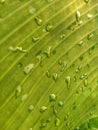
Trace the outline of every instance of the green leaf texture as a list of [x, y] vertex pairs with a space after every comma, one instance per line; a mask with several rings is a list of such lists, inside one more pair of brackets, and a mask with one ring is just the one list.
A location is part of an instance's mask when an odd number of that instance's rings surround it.
[[0, 130], [41, 130], [39, 129], [48, 130], [98, 130], [98, 0], [0, 0]]

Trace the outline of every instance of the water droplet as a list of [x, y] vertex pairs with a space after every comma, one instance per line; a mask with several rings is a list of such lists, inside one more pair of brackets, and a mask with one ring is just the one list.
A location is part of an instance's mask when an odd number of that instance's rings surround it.
[[61, 69], [60, 70], [61, 72], [65, 72], [64, 71], [67, 66], [67, 62], [65, 61], [62, 65]]
[[77, 78], [78, 77], [74, 76], [73, 81], [76, 82]]
[[59, 101], [58, 104], [58, 106], [62, 107], [64, 105], [62, 101]]
[[84, 81], [84, 86], [87, 86], [88, 84], [88, 82], [86, 78]]
[[23, 95], [21, 100], [24, 101], [27, 99], [28, 95], [26, 94]]
[[0, 3], [3, 4], [5, 3], [5, 0], [1, 0]]
[[84, 42], [83, 41], [79, 41], [81, 42], [77, 43], [77, 45], [82, 46]]
[[90, 1], [88, 0], [84, 0], [85, 3], [88, 3]]
[[29, 130], [33, 130], [31, 127]]
[[53, 80], [56, 81], [57, 81], [58, 77], [58, 74], [57, 73], [53, 73]]
[[55, 101], [57, 97], [56, 96], [55, 94], [50, 94], [49, 97], [49, 101]]
[[79, 10], [77, 10], [76, 15], [76, 21], [79, 21], [80, 19], [80, 17], [81, 15]]
[[83, 21], [81, 20], [78, 21], [78, 26], [82, 25], [83, 23]]
[[46, 75], [49, 79], [51, 76], [51, 75], [49, 71], [47, 69], [46, 74]]
[[55, 125], [56, 127], [60, 125], [60, 120], [61, 119], [57, 118], [55, 120]]
[[66, 35], [65, 34], [61, 34], [60, 37], [62, 39], [64, 39]]
[[41, 67], [42, 65], [42, 55], [37, 55], [37, 59], [40, 65]]
[[22, 89], [20, 85], [18, 85], [18, 87], [16, 89], [15, 95], [16, 97], [20, 96]]
[[58, 61], [59, 66], [60, 65], [62, 65], [62, 60], [60, 58]]
[[81, 70], [82, 66], [80, 65], [78, 68], [78, 70]]
[[52, 46], [49, 46], [44, 52], [44, 54], [48, 57], [50, 57], [51, 53], [51, 50]]
[[70, 88], [71, 81], [71, 77], [69, 76], [68, 75], [65, 79], [67, 84], [67, 88]]
[[43, 22], [41, 18], [38, 16], [37, 16], [34, 18], [37, 24], [37, 25], [41, 26]]
[[30, 105], [28, 109], [29, 113], [30, 112], [34, 109], [34, 105]]
[[79, 126], [78, 125], [75, 129], [75, 130], [79, 130]]
[[93, 39], [94, 34], [93, 33], [89, 33], [91, 34], [88, 34], [87, 38], [89, 41], [92, 37]]
[[33, 42], [35, 42], [39, 41], [39, 37], [37, 36], [33, 36], [32, 38]]
[[88, 19], [90, 19], [94, 16], [93, 15], [89, 13], [86, 15]]
[[50, 117], [47, 119], [46, 120], [47, 123], [51, 122], [51, 118]]
[[45, 122], [41, 122], [40, 128], [42, 128], [46, 127], [47, 123]]
[[57, 118], [57, 113], [58, 113], [57, 109], [53, 106], [53, 113]]
[[46, 111], [47, 109], [47, 107], [46, 106], [42, 106], [40, 109], [41, 114], [42, 113]]
[[30, 14], [34, 14], [36, 12], [36, 8], [35, 8], [31, 6], [29, 8], [29, 12]]
[[25, 74], [31, 73], [29, 72], [34, 68], [34, 64], [32, 63], [30, 64], [29, 64], [25, 67], [23, 71], [24, 71]]
[[74, 71], [77, 73], [80, 71], [77, 69]]
[[83, 75], [81, 76], [80, 77], [81, 80], [84, 79], [85, 76]]
[[47, 32], [50, 32], [52, 30], [53, 26], [51, 24], [47, 24], [46, 28], [45, 28]]

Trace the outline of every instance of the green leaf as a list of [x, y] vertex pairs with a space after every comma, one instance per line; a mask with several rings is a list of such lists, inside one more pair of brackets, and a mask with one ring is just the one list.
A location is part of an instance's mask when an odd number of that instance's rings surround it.
[[0, 0], [0, 130], [38, 130], [42, 129], [49, 130], [64, 130], [62, 129], [71, 130], [79, 129], [83, 130], [87, 130], [98, 129], [98, 0]]

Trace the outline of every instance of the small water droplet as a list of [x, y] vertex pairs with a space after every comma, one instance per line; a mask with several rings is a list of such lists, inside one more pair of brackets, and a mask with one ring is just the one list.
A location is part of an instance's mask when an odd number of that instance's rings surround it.
[[34, 105], [30, 105], [28, 109], [29, 113], [30, 112], [34, 109]]
[[49, 98], [50, 103], [51, 101], [55, 101], [57, 98], [55, 94], [51, 94], [50, 93]]
[[21, 100], [24, 101], [27, 99], [28, 95], [26, 94], [23, 95]]
[[41, 67], [42, 65], [42, 55], [37, 55], [37, 59], [40, 65]]
[[57, 118], [57, 113], [58, 113], [57, 109], [53, 106], [53, 113]]
[[31, 127], [29, 130], [33, 130]]
[[37, 16], [34, 18], [37, 24], [37, 25], [41, 26], [43, 22], [41, 18], [38, 16]]
[[84, 0], [85, 3], [88, 3], [90, 1], [88, 0]]
[[67, 62], [65, 61], [62, 65], [60, 71], [63, 72], [64, 72], [64, 71], [67, 66]]
[[79, 10], [77, 10], [76, 13], [76, 21], [79, 21], [80, 19], [80, 17], [81, 15]]
[[44, 54], [48, 57], [50, 57], [51, 53], [51, 50], [52, 46], [49, 46], [44, 52]]
[[58, 104], [58, 106], [62, 107], [64, 105], [62, 101], [59, 101]]
[[91, 34], [88, 34], [87, 39], [89, 40], [93, 38], [94, 34], [93, 33], [89, 33]]
[[88, 82], [86, 78], [84, 81], [84, 86], [87, 86], [88, 84]]
[[45, 29], [46, 29], [47, 32], [50, 32], [52, 30], [53, 26], [51, 24], [47, 24]]
[[60, 125], [60, 120], [61, 119], [57, 118], [55, 120], [55, 125], [56, 127]]
[[25, 67], [23, 71], [24, 71], [25, 75], [26, 74], [30, 73], [33, 68], [34, 68], [34, 64], [32, 63], [29, 64]]
[[50, 117], [47, 119], [46, 120], [47, 123], [51, 122], [51, 118]]
[[89, 13], [86, 15], [88, 19], [90, 19], [94, 16], [93, 15]]
[[69, 76], [68, 75], [65, 79], [67, 84], [67, 88], [70, 88], [71, 81], [71, 77]]
[[39, 37], [37, 36], [33, 36], [32, 38], [33, 42], [35, 42], [39, 41]]
[[61, 34], [60, 37], [62, 39], [64, 39], [66, 35], [65, 34]]
[[46, 111], [47, 109], [47, 107], [46, 106], [42, 106], [40, 109], [41, 114], [42, 113]]
[[77, 45], [82, 46], [84, 42], [83, 41], [79, 41], [81, 42], [77, 43]]
[[58, 61], [59, 66], [60, 65], [62, 65], [62, 60], [60, 58]]
[[49, 71], [47, 69], [46, 74], [46, 75], [49, 79], [51, 76], [51, 75]]
[[22, 89], [22, 88], [19, 84], [16, 89], [15, 94], [16, 97], [20, 96]]
[[29, 8], [29, 12], [30, 14], [34, 14], [36, 12], [36, 8], [35, 8], [31, 6]]
[[53, 73], [53, 80], [56, 81], [57, 81], [58, 77], [58, 74], [57, 73]]
[[5, 3], [5, 0], [1, 0], [0, 3], [3, 4]]

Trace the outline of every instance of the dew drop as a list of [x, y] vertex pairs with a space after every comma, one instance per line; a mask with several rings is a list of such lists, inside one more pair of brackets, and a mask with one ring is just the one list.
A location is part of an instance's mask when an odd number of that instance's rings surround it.
[[33, 42], [35, 42], [39, 41], [39, 37], [37, 36], [33, 36], [32, 38]]
[[62, 107], [64, 105], [62, 101], [59, 101], [58, 104], [58, 106]]
[[57, 73], [53, 73], [53, 80], [56, 81], [57, 81], [58, 77], [58, 74]]
[[51, 50], [52, 46], [49, 46], [44, 52], [44, 54], [48, 57], [50, 57], [51, 53]]
[[68, 75], [65, 79], [67, 84], [67, 88], [70, 88], [71, 81], [71, 77], [69, 76]]
[[46, 74], [46, 75], [49, 79], [51, 76], [51, 75], [49, 71], [47, 69]]
[[79, 46], [82, 46], [84, 42], [83, 41], [79, 41], [81, 42], [77, 43]]
[[88, 19], [90, 19], [94, 16], [93, 15], [89, 13], [86, 15]]
[[84, 86], [87, 86], [88, 84], [88, 82], [86, 78], [84, 81]]
[[34, 109], [34, 105], [30, 105], [28, 109], [29, 113], [30, 112]]
[[88, 3], [90, 1], [88, 0], [84, 0], [85, 3]]
[[28, 95], [26, 94], [24, 94], [21, 99], [23, 101], [25, 101], [27, 99]]
[[81, 15], [79, 10], [77, 10], [76, 15], [76, 21], [79, 21]]
[[34, 68], [34, 64], [32, 63], [29, 64], [25, 67], [23, 71], [24, 71], [25, 74], [31, 73], [29, 72]]
[[88, 34], [87, 38], [89, 41], [92, 37], [93, 39], [94, 34], [93, 33], [89, 33], [91, 34]]
[[51, 94], [50, 93], [49, 98], [50, 103], [51, 101], [55, 101], [57, 97], [56, 96], [55, 94]]
[[5, 0], [1, 0], [0, 3], [3, 4], [5, 3]]
[[55, 125], [56, 127], [60, 125], [60, 120], [61, 119], [57, 118], [55, 120]]
[[47, 119], [46, 120], [47, 123], [51, 122], [51, 118], [50, 117]]
[[42, 113], [46, 111], [47, 109], [47, 107], [46, 106], [42, 106], [40, 109], [41, 114]]
[[60, 58], [58, 61], [59, 66], [60, 65], [62, 65], [62, 60]]
[[53, 26], [51, 24], [47, 24], [46, 28], [45, 28], [47, 32], [50, 32], [52, 30]]
[[18, 85], [18, 87], [16, 89], [15, 95], [16, 97], [20, 96], [22, 89], [20, 85]]
[[43, 22], [41, 18], [38, 16], [37, 16], [34, 18], [37, 24], [37, 25], [41, 26]]
[[64, 39], [66, 35], [65, 34], [61, 34], [60, 37], [62, 39]]
[[29, 8], [29, 12], [30, 14], [34, 14], [36, 12], [36, 8], [35, 8], [31, 6]]

